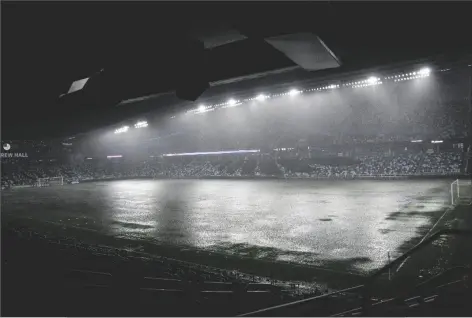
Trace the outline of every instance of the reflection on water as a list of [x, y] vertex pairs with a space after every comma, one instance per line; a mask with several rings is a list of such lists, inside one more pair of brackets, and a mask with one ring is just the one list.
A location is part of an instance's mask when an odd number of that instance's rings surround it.
[[147, 239], [166, 244], [182, 245], [253, 257], [293, 261], [303, 263], [318, 264], [322, 261], [360, 259], [357, 267], [366, 270], [386, 263], [388, 250], [394, 258], [401, 244], [415, 237], [419, 228], [429, 227], [432, 221], [444, 207], [448, 199], [448, 181], [381, 181], [331, 182], [301, 181], [201, 180], [128, 180], [96, 183], [86, 183], [58, 188], [30, 189], [10, 193], [2, 198], [4, 213], [28, 214], [46, 220], [97, 229], [105, 233], [122, 237]]

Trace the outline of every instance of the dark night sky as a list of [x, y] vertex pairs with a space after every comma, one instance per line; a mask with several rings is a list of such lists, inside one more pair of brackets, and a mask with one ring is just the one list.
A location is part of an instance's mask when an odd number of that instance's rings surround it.
[[469, 35], [472, 3], [463, 2], [375, 3], [339, 3], [225, 2], [192, 3], [188, 2], [14, 2], [2, 1], [2, 139], [36, 138], [63, 134], [69, 122], [80, 117], [81, 124], [103, 116], [114, 117], [115, 109], [97, 109], [97, 105], [84, 105], [57, 103], [58, 96], [69, 88], [72, 81], [89, 76], [103, 68], [123, 66], [126, 71], [132, 69], [148, 53], [164, 67], [153, 84], [155, 92], [172, 90], [172, 67], [182, 56], [172, 51], [172, 47], [186, 35], [198, 28], [210, 28], [214, 25], [232, 25], [249, 38], [245, 41], [216, 49], [209, 53], [208, 77], [212, 81], [293, 65], [293, 63], [262, 41], [262, 37], [286, 32], [311, 31], [320, 36], [341, 60], [345, 69], [360, 68], [441, 54], [472, 53], [472, 39]]

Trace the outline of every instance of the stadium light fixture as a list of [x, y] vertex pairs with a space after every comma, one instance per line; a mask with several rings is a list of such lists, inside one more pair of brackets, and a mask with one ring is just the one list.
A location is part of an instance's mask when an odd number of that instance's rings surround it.
[[121, 155], [109, 155], [108, 154], [107, 159], [116, 158], [120, 158], [123, 156]]
[[256, 100], [261, 101], [263, 101], [268, 97], [263, 94], [259, 94], [256, 98]]
[[412, 143], [420, 143], [424, 140], [411, 140]]
[[233, 106], [236, 105], [237, 101], [236, 103], [236, 100], [232, 99], [229, 99], [227, 103], [229, 106]]
[[133, 126], [136, 128], [144, 128], [148, 126], [148, 125], [147, 121], [139, 121]]
[[129, 126], [123, 126], [123, 127], [116, 129], [114, 133], [117, 134], [123, 133], [128, 131], [129, 130]]
[[200, 112], [204, 112], [206, 108], [205, 105], [201, 104], [198, 108], [199, 113]]
[[431, 143], [435, 144], [442, 143], [444, 142], [441, 140], [432, 140]]
[[426, 67], [424, 68], [423, 68], [420, 70], [419, 70], [418, 74], [422, 76], [429, 76], [431, 71], [431, 69]]
[[376, 77], [372, 76], [373, 77], [369, 77], [369, 79], [367, 81], [368, 84], [373, 85], [377, 83], [378, 81], [378, 79]]
[[300, 94], [300, 91], [295, 89], [293, 89], [289, 91], [289, 95], [292, 96], [294, 96]]

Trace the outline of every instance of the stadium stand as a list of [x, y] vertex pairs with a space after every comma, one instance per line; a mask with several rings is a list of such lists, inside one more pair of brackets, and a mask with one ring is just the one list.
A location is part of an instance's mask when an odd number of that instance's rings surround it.
[[41, 162], [27, 161], [15, 158], [2, 160], [2, 188], [7, 188], [13, 186], [35, 185], [38, 178], [42, 178], [62, 176], [66, 184], [75, 181], [128, 178], [181, 178], [232, 177], [250, 176], [256, 177], [306, 178], [323, 179], [327, 178], [336, 179], [345, 179], [398, 176], [455, 176], [463, 174], [463, 154], [449, 151], [437, 153], [415, 153], [392, 155], [377, 154], [357, 157], [360, 163], [347, 166], [311, 163], [304, 160], [286, 161], [268, 157], [255, 156], [243, 158], [226, 157], [219, 160], [198, 158], [189, 161], [169, 160], [164, 163], [157, 161], [146, 161], [132, 164], [123, 162], [111, 163], [106, 161], [102, 164], [95, 164], [87, 162], [79, 165], [69, 165], [56, 162]]

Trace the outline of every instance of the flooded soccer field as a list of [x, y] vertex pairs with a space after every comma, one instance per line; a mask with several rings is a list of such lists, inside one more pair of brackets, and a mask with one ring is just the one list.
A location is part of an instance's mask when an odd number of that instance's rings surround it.
[[418, 240], [428, 232], [449, 205], [449, 180], [337, 181], [289, 180], [130, 180], [84, 183], [59, 187], [19, 189], [2, 192], [2, 218], [11, 216], [32, 219], [37, 221], [89, 230], [104, 236], [130, 239], [165, 245], [275, 262], [288, 261], [292, 263], [337, 268], [361, 273], [383, 266], [388, 260], [387, 253], [394, 257], [401, 254], [407, 242]]

